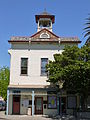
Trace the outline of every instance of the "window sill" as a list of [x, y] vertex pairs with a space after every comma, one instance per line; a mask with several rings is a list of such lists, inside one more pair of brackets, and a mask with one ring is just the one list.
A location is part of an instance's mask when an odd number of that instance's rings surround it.
[[47, 75], [42, 75], [42, 74], [39, 76], [43, 77], [47, 77]]
[[20, 74], [20, 76], [28, 76], [28, 74]]

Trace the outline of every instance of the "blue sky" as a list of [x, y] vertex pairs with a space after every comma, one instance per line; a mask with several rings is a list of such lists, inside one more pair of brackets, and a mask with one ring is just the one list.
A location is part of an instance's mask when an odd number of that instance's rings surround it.
[[47, 11], [48, 12], [55, 15], [55, 23], [53, 26], [53, 31], [56, 35], [61, 36], [67, 37], [78, 36], [78, 37], [82, 42], [79, 46], [79, 47], [83, 45], [84, 44], [86, 39], [84, 39], [82, 33], [83, 33], [83, 29], [85, 26], [85, 18], [89, 17], [88, 16], [88, 13], [90, 13], [90, 0], [0, 0], [0, 67], [5, 66], [9, 66], [10, 64], [10, 57], [8, 54], [8, 50], [10, 47], [8, 40], [9, 40], [11, 36], [30, 36], [36, 32], [37, 30], [37, 25], [35, 22], [35, 15], [40, 13], [44, 11], [45, 7]]

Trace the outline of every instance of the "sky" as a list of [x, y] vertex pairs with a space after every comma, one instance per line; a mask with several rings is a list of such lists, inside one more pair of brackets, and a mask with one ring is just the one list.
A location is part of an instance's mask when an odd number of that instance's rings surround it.
[[76, 36], [83, 42], [78, 46], [80, 47], [84, 45], [86, 40], [84, 37], [84, 35], [82, 33], [84, 32], [83, 29], [85, 26], [86, 18], [89, 17], [90, 9], [90, 0], [0, 0], [0, 67], [7, 66], [9, 67], [10, 65], [10, 56], [8, 53], [8, 49], [10, 49], [10, 44], [7, 42], [9, 41], [11, 36], [30, 36], [35, 33], [37, 32], [37, 25], [35, 21], [35, 15], [38, 14], [39, 14], [44, 11], [45, 8], [48, 13], [55, 15], [55, 22], [53, 26], [53, 32], [57, 35], [63, 37], [71, 37]]

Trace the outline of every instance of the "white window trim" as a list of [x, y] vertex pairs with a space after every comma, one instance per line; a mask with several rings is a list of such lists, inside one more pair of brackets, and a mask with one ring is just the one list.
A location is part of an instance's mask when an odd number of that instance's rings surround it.
[[[43, 57], [39, 59], [43, 59], [46, 58], [49, 62], [49, 58], [47, 57]], [[45, 75], [41, 73], [40, 76], [48, 76], [46, 75]], [[40, 72], [41, 70], [41, 65], [40, 67]], [[42, 61], [41, 60], [41, 62], [42, 62]], [[47, 62], [47, 64], [48, 64], [48, 63]]]
[[45, 38], [45, 37], [41, 36], [44, 34], [48, 35], [47, 36], [46, 38], [50, 38], [50, 35], [47, 33], [42, 33], [40, 34], [40, 38]]

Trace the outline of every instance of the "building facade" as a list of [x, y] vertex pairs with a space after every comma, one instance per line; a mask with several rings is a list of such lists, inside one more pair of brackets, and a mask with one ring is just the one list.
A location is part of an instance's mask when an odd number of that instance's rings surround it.
[[72, 96], [67, 96], [67, 94], [63, 91], [62, 90], [62, 94], [57, 94], [55, 87], [51, 83], [47, 82], [48, 78], [48, 73], [46, 70], [46, 64], [48, 64], [49, 60], [54, 60], [54, 59], [53, 55], [57, 53], [61, 54], [63, 50], [65, 45], [71, 45], [71, 46], [75, 45], [77, 46], [80, 42], [78, 38], [76, 37], [60, 37], [53, 33], [52, 28], [55, 21], [55, 16], [47, 13], [48, 12], [44, 12], [40, 14], [35, 16], [36, 21], [37, 25], [37, 32], [31, 36], [24, 36], [18, 37], [20, 36], [14, 36], [8, 41], [11, 45], [11, 47], [8, 51], [11, 57], [10, 60], [10, 81], [7, 92], [7, 115], [10, 114], [32, 114], [30, 115], [39, 114], [45, 114], [49, 115], [53, 114], [64, 114], [68, 113], [72, 111], [73, 107], [76, 107], [76, 102], [78, 98], [76, 96], [70, 95]]

